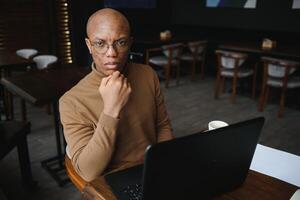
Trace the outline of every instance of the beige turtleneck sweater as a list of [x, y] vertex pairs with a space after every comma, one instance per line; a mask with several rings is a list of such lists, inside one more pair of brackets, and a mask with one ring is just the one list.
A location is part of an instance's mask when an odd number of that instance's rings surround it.
[[92, 71], [77, 84], [60, 98], [59, 105], [61, 120], [63, 125], [65, 138], [68, 146], [70, 156], [75, 169], [86, 181], [90, 181], [102, 174], [124, 166], [143, 161], [145, 149], [148, 145], [172, 138], [172, 130], [165, 106], [163, 96], [160, 89], [160, 85], [156, 74], [151, 67], [144, 65], [131, 63], [127, 65], [124, 73], [131, 85], [132, 91], [129, 100], [122, 110], [118, 119], [109, 116], [103, 113], [103, 102], [98, 89], [104, 74], [100, 72], [92, 65]]

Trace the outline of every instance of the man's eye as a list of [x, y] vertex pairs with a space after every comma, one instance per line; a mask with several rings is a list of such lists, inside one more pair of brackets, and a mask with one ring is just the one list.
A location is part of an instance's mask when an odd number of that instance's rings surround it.
[[98, 47], [104, 47], [105, 46], [105, 42], [101, 41], [97, 41], [96, 43], [95, 41], [95, 45]]
[[125, 40], [118, 40], [117, 43], [118, 46], [126, 46], [127, 45], [127, 41]]

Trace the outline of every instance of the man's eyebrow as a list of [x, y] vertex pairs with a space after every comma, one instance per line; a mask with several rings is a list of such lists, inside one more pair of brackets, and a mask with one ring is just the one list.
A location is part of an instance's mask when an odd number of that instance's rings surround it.
[[[115, 40], [116, 41], [122, 39], [128, 39], [130, 37], [123, 36]], [[96, 37], [95, 40], [100, 40], [107, 41], [104, 39]]]
[[95, 41], [101, 41], [99, 40], [105, 41], [105, 40], [101, 38], [97, 38], [96, 36]]

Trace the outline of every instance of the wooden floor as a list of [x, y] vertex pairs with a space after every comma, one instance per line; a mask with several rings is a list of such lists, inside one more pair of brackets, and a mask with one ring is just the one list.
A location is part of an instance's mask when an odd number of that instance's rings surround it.
[[[178, 137], [194, 133], [207, 127], [207, 123], [212, 120], [221, 120], [232, 123], [258, 116], [266, 116], [266, 122], [260, 139], [260, 143], [265, 145], [300, 155], [300, 110], [293, 108], [286, 108], [285, 115], [281, 120], [277, 118], [278, 103], [268, 104], [265, 111], [261, 113], [257, 111], [257, 101], [250, 98], [246, 95], [238, 96], [235, 104], [230, 103], [228, 93], [223, 94], [218, 100], [214, 100], [213, 95], [214, 83], [214, 79], [208, 77], [204, 80], [198, 80], [191, 82], [186, 78], [182, 79], [179, 86], [175, 86], [173, 81], [168, 89], [163, 88], [166, 103], [173, 127], [175, 136]], [[20, 175], [18, 163], [17, 152], [13, 151], [4, 159], [0, 161], [0, 186], [9, 200], [25, 199], [36, 200], [41, 199], [58, 200], [62, 199], [67, 200], [76, 200], [81, 198], [79, 193], [71, 183], [63, 187], [59, 187], [55, 182], [40, 165], [40, 161], [55, 155], [55, 142], [52, 116], [46, 114], [44, 109], [28, 106], [29, 118], [32, 124], [32, 131], [28, 138], [34, 178], [38, 183], [38, 188], [33, 191], [27, 191], [23, 189], [20, 183]], [[17, 108], [15, 116], [20, 117], [20, 112]], [[18, 105], [19, 101], [14, 103]]]

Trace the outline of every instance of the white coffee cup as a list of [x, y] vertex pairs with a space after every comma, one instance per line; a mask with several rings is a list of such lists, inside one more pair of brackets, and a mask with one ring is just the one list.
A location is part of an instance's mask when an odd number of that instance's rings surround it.
[[218, 120], [213, 120], [215, 121], [212, 121], [208, 123], [208, 130], [211, 130], [223, 127], [228, 126], [228, 124], [226, 122]]

